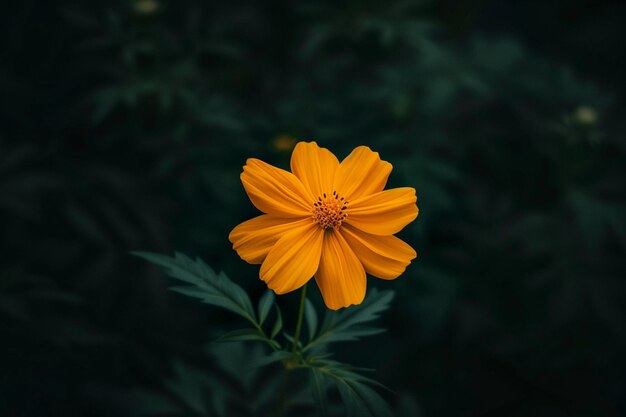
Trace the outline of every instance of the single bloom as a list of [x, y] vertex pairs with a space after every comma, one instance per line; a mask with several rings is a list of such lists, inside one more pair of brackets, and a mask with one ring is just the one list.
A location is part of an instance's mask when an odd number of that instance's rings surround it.
[[248, 159], [241, 175], [242, 183], [252, 203], [264, 214], [240, 224], [228, 235], [233, 247], [242, 259], [252, 264], [261, 264], [260, 277], [275, 293], [282, 294], [299, 289], [314, 276], [327, 307], [334, 310], [363, 302], [366, 290], [366, 273], [379, 278], [389, 280], [397, 278], [417, 255], [414, 249], [394, 235], [418, 216], [415, 189], [408, 187], [384, 190], [393, 165], [380, 159], [379, 154], [364, 146], [357, 147], [340, 163], [333, 153], [314, 142], [298, 142], [291, 156], [291, 173], [254, 158]]

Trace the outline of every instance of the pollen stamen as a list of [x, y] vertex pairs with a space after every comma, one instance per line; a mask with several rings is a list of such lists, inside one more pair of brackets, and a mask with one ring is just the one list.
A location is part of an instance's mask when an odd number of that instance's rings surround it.
[[339, 197], [339, 194], [335, 191], [333, 191], [332, 195], [328, 196], [324, 193], [313, 203], [312, 218], [322, 229], [330, 229], [328, 228], [338, 229], [342, 223], [348, 216], [346, 211], [348, 202], [344, 201], [344, 197]]

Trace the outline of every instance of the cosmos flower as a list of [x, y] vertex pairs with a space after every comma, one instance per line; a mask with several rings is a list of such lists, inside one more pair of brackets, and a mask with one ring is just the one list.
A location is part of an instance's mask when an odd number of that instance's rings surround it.
[[230, 233], [229, 238], [240, 257], [251, 264], [261, 264], [260, 277], [276, 294], [283, 294], [299, 289], [314, 276], [327, 307], [334, 310], [363, 302], [366, 290], [366, 273], [387, 280], [398, 278], [417, 254], [407, 243], [392, 235], [398, 232], [418, 216], [415, 189], [407, 187], [383, 190], [393, 165], [380, 159], [379, 154], [364, 146], [358, 147], [340, 163], [333, 153], [314, 142], [298, 142], [291, 156], [291, 173], [256, 159], [248, 159], [240, 178], [252, 203], [264, 214], [240, 224]]

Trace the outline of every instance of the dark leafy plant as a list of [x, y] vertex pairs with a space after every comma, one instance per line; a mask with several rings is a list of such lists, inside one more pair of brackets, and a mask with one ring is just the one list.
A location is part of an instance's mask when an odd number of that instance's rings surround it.
[[[385, 401], [372, 387], [385, 388], [374, 380], [359, 373], [362, 369], [329, 359], [328, 348], [330, 344], [343, 341], [355, 341], [363, 337], [380, 333], [383, 329], [363, 326], [379, 317], [380, 313], [387, 309], [393, 296], [392, 292], [371, 290], [363, 304], [337, 312], [327, 311], [323, 323], [317, 333], [317, 315], [313, 306], [306, 298], [306, 286], [303, 290], [296, 330], [293, 335], [282, 329], [282, 315], [272, 292], [268, 290], [259, 300], [256, 312], [246, 292], [222, 272], [218, 274], [200, 259], [192, 259], [178, 252], [172, 257], [147, 252], [134, 252], [139, 256], [159, 266], [170, 276], [188, 285], [170, 287], [174, 291], [198, 299], [205, 303], [226, 309], [244, 318], [250, 326], [224, 333], [216, 342], [235, 343], [250, 341], [263, 342], [272, 350], [269, 354], [257, 356], [248, 362], [251, 367], [255, 368], [281, 362], [284, 373], [302, 369], [309, 373], [309, 387], [313, 401], [320, 415], [328, 415], [328, 390], [335, 388], [340, 394], [348, 416], [379, 417], [391, 416], [391, 410]], [[308, 327], [308, 343], [301, 342], [300, 335], [303, 318]], [[273, 307], [276, 311], [273, 326], [264, 326]], [[192, 401], [190, 405], [198, 411], [207, 412]], [[280, 415], [286, 413], [283, 403], [277, 410]], [[282, 396], [290, 396], [293, 394], [282, 392]], [[190, 386], [191, 392], [200, 388]]]

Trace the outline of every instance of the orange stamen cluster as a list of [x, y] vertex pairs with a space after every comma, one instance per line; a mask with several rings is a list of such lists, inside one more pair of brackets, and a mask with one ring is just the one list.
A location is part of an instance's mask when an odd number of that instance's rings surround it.
[[336, 191], [333, 191], [333, 195], [328, 197], [326, 193], [323, 193], [323, 197], [319, 195], [317, 201], [313, 203], [314, 209], [313, 207], [312, 217], [315, 222], [319, 224], [321, 228], [326, 229], [332, 228], [337, 229], [341, 226], [342, 221], [346, 219], [348, 215], [346, 211], [348, 203], [343, 197], [339, 197]]

